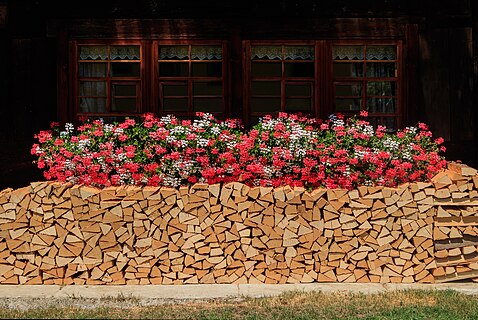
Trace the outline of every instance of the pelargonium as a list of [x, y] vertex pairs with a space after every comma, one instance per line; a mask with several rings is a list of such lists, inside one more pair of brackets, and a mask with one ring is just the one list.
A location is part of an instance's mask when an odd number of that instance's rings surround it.
[[100, 120], [86, 121], [75, 129], [72, 124], [66, 124], [63, 130], [57, 123], [52, 123], [52, 130], [41, 131], [36, 137], [39, 143], [33, 145], [31, 153], [38, 157], [37, 164], [47, 178], [102, 187], [113, 185], [144, 185], [177, 187], [198, 182], [221, 183], [240, 181], [249, 185], [278, 186], [282, 185], [301, 186], [311, 189], [319, 187], [351, 189], [360, 185], [377, 185], [394, 186], [407, 181], [425, 181], [444, 168], [447, 163], [439, 153], [445, 151], [440, 138], [434, 140], [427, 126], [421, 123], [414, 127], [408, 127], [395, 133], [388, 133], [385, 127], [379, 126], [375, 129], [366, 121], [367, 112], [361, 112], [361, 118], [346, 118], [338, 114], [324, 122], [299, 116], [282, 113], [276, 118], [267, 116], [249, 131], [244, 132], [238, 120], [219, 121], [209, 114], [199, 113], [195, 120], [181, 120], [171, 115], [158, 118], [151, 114], [144, 114], [141, 119], [127, 119], [120, 123], [106, 124]]

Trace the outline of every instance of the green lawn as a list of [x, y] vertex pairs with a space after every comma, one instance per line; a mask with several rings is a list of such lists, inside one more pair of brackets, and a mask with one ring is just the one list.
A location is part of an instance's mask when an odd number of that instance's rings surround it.
[[419, 291], [413, 290], [370, 295], [354, 294], [291, 293], [271, 298], [209, 301], [205, 302], [165, 303], [153, 306], [142, 306], [137, 299], [119, 298], [111, 299], [106, 305], [104, 300], [83, 301], [76, 306], [57, 307], [49, 306], [21, 311], [0, 307], [0, 318], [114, 318], [129, 319], [133, 318], [172, 319], [349, 319], [478, 319], [478, 296], [470, 296], [457, 293], [453, 291]]

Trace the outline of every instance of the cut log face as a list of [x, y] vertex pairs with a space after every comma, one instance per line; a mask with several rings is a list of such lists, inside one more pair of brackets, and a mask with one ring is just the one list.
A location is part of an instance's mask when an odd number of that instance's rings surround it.
[[153, 187], [111, 187], [100, 190], [92, 187], [64, 185], [50, 182], [39, 182], [18, 190], [7, 189], [0, 192], [0, 284], [155, 284], [349, 282], [441, 282], [468, 279], [478, 280], [478, 176], [476, 170], [460, 164], [450, 163], [449, 169], [440, 173], [429, 182], [410, 183], [394, 188], [361, 186], [355, 190], [333, 190], [319, 189], [308, 192], [302, 188], [280, 187], [249, 187], [237, 182], [221, 185], [198, 184], [178, 189]]

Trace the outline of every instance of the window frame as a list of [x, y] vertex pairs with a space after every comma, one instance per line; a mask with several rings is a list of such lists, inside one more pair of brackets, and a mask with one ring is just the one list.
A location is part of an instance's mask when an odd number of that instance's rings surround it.
[[[146, 72], [148, 63], [147, 54], [148, 47], [145, 41], [132, 39], [124, 40], [94, 39], [94, 40], [89, 39], [87, 40], [76, 40], [70, 42], [71, 62], [70, 85], [70, 89], [72, 93], [70, 102], [73, 107], [73, 117], [75, 121], [82, 117], [136, 117], [149, 110], [145, 109], [147, 99], [144, 93], [147, 92], [146, 87], [148, 85], [146, 80], [147, 76]], [[80, 82], [90, 78], [81, 78], [79, 75], [79, 64], [87, 62], [82, 62], [79, 58], [79, 48], [82, 46], [139, 46], [140, 52], [140, 60], [127, 60], [130, 62], [125, 62], [125, 60], [111, 60], [108, 53], [108, 60], [104, 60], [108, 66], [108, 73], [106, 77], [95, 78], [91, 78], [91, 81], [99, 81], [101, 80], [106, 82], [106, 112], [80, 112], [79, 108], [80, 94]], [[116, 83], [123, 84], [136, 84], [136, 106], [135, 110], [130, 112], [112, 111], [113, 97], [113, 92], [112, 85]], [[112, 77], [110, 73], [112, 61], [119, 63], [139, 63], [140, 67], [140, 73], [139, 77]]]
[[[228, 40], [176, 40], [168, 39], [166, 40], [156, 40], [152, 41], [152, 56], [153, 72], [151, 72], [152, 106], [155, 113], [160, 116], [170, 114], [184, 118], [190, 118], [194, 117], [197, 111], [194, 111], [193, 106], [194, 95], [193, 92], [193, 85], [194, 81], [204, 82], [211, 81], [222, 81], [222, 112], [209, 112], [216, 117], [226, 119], [230, 114], [230, 99], [229, 101], [231, 87], [229, 71], [228, 44]], [[222, 46], [222, 60], [221, 77], [192, 76], [192, 63], [207, 63], [200, 60], [192, 60], [190, 55], [191, 51], [191, 47], [196, 45], [199, 46]], [[188, 59], [183, 61], [187, 62], [189, 72], [188, 76], [167, 77], [160, 77], [159, 46], [188, 46]], [[164, 93], [160, 89], [161, 84], [176, 84], [184, 82], [187, 83], [188, 97], [188, 111], [163, 111], [161, 103]], [[217, 60], [203, 60], [212, 62]]]
[[[244, 90], [243, 99], [243, 121], [246, 126], [250, 126], [251, 117], [259, 117], [271, 113], [263, 112], [252, 112], [251, 103], [252, 96], [251, 92], [253, 76], [251, 71], [252, 67], [251, 47], [257, 45], [261, 45], [282, 46], [282, 54], [284, 53], [283, 46], [314, 46], [314, 58], [312, 61], [314, 65], [314, 74], [312, 78], [306, 78], [298, 77], [296, 81], [293, 78], [292, 82], [303, 83], [307, 82], [312, 84], [311, 97], [311, 107], [310, 114], [317, 118], [320, 107], [320, 98], [319, 89], [322, 83], [319, 72], [320, 68], [320, 62], [319, 41], [315, 40], [247, 40], [243, 42], [243, 86]], [[280, 77], [274, 78], [280, 78], [281, 86], [281, 110], [277, 112], [285, 112], [285, 103], [286, 99], [285, 90], [285, 83], [291, 81], [291, 79], [286, 79], [284, 67], [286, 62], [285, 58], [279, 60], [270, 60], [280, 62], [282, 70]]]
[[[396, 87], [395, 100], [396, 98], [395, 113], [373, 113], [369, 112], [369, 117], [386, 118], [396, 118], [396, 128], [401, 128], [404, 122], [405, 114], [406, 110], [403, 102], [407, 100], [404, 94], [406, 94], [404, 74], [404, 45], [403, 40], [396, 39], [394, 40], [387, 39], [382, 40], [370, 39], [334, 39], [326, 41], [326, 59], [330, 64], [326, 67], [327, 87], [326, 91], [327, 101], [326, 106], [328, 107], [326, 111], [329, 114], [340, 112], [347, 116], [359, 113], [353, 112], [348, 113], [336, 111], [335, 96], [335, 87], [336, 83], [361, 83], [362, 87], [362, 93], [360, 98], [362, 102], [360, 110], [364, 110], [367, 103], [366, 99], [368, 98], [367, 89], [367, 83], [381, 81], [391, 81], [386, 78], [395, 78]], [[360, 61], [364, 64], [363, 77], [353, 78], [351, 77], [340, 80], [336, 80], [333, 74], [334, 57], [332, 55], [334, 45], [366, 46], [397, 46], [397, 52], [396, 60], [389, 61], [396, 63], [396, 77], [375, 77], [367, 78], [366, 71], [367, 60], [365, 55], [363, 60], [356, 60], [356, 63]]]

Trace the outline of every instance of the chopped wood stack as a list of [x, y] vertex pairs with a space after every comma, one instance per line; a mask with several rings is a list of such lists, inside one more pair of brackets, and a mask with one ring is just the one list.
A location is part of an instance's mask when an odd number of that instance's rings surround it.
[[[0, 283], [9, 284], [154, 284], [348, 282], [433, 282], [440, 277], [443, 269], [446, 275], [461, 273], [473, 271], [478, 261], [469, 260], [473, 252], [476, 228], [470, 219], [478, 219], [473, 203], [477, 200], [478, 176], [450, 170], [440, 174], [430, 183], [405, 184], [397, 188], [361, 187], [355, 190], [316, 190], [308, 192], [301, 188], [280, 187], [275, 189], [264, 187], [251, 188], [239, 183], [230, 183], [222, 186], [201, 184], [178, 189], [150, 187], [118, 187], [101, 189], [48, 182], [38, 182], [17, 190], [8, 189], [0, 192]], [[453, 238], [462, 239], [464, 246], [439, 246]], [[450, 259], [457, 256], [469, 262], [466, 266], [448, 264]], [[468, 212], [454, 215], [457, 202]], [[458, 225], [440, 225], [449, 221]]]
[[470, 279], [478, 280], [478, 181], [477, 170], [457, 163], [450, 163], [447, 171], [436, 176], [433, 180], [436, 191], [435, 206], [434, 243], [437, 268], [432, 271], [437, 282], [443, 282]]

